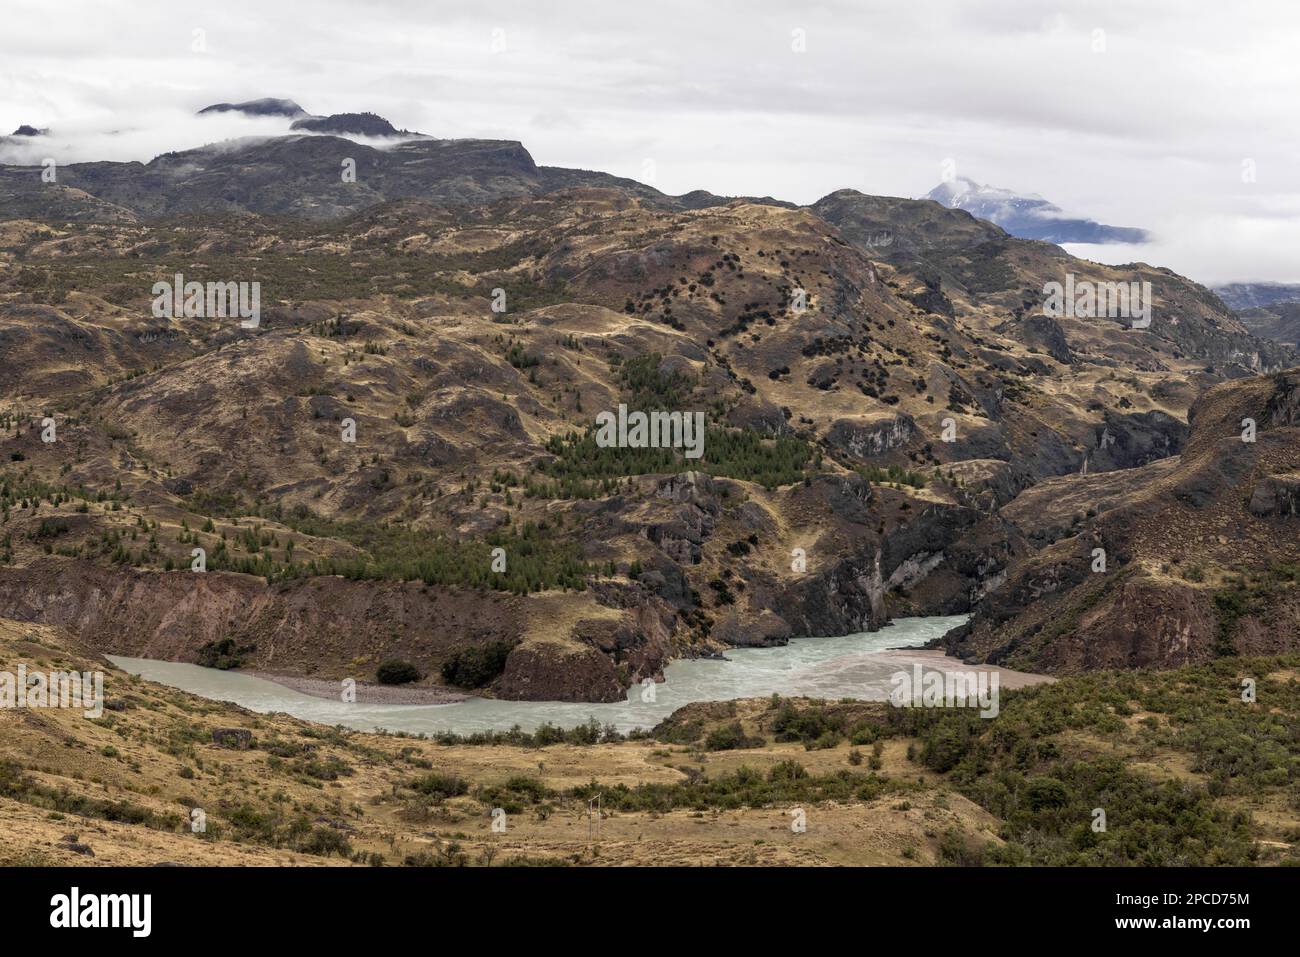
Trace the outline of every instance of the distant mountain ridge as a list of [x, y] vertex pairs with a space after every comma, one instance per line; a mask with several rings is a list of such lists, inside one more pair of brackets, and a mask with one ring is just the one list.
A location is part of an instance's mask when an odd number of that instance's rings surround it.
[[290, 130], [305, 130], [312, 132], [344, 135], [395, 136], [407, 132], [397, 130], [390, 122], [373, 112], [336, 114], [322, 117], [313, 116], [297, 119], [291, 125]]
[[1233, 310], [1241, 310], [1266, 307], [1281, 303], [1300, 302], [1300, 284], [1292, 283], [1260, 282], [1258, 283], [1233, 283], [1212, 287], [1214, 292]]
[[[538, 166], [521, 143], [507, 140], [441, 139], [397, 129], [373, 112], [315, 117], [290, 100], [265, 99], [206, 107], [199, 115], [236, 111], [252, 116], [299, 116], [285, 135], [248, 137], [160, 155], [146, 163], [104, 161], [61, 165], [56, 183], [45, 183], [37, 166], [0, 164], [0, 206], [9, 216], [81, 222], [129, 222], [182, 214], [208, 213], [289, 215], [318, 220], [342, 217], [387, 201], [416, 198], [438, 205], [468, 205], [580, 187], [615, 187], [660, 208], [685, 210], [725, 204], [734, 200], [698, 190], [674, 198], [642, 183], [603, 172]], [[346, 138], [406, 136], [411, 140], [382, 150]], [[344, 160], [355, 161], [356, 180], [344, 182], [339, 171]], [[793, 207], [773, 199], [744, 197], [755, 202]]]
[[310, 114], [294, 100], [278, 98], [264, 98], [240, 103], [225, 103], [213, 104], [198, 111], [197, 116], [233, 112], [252, 117], [278, 116], [292, 119], [290, 130], [343, 135], [359, 135], [379, 137], [403, 135], [409, 131], [398, 131], [386, 118], [370, 112], [318, 115]]
[[235, 112], [250, 116], [282, 116], [290, 118], [296, 118], [308, 115], [302, 107], [292, 100], [279, 98], [262, 98], [240, 103], [222, 103], [214, 104], [199, 110], [197, 115], [217, 113]]
[[1145, 229], [1104, 225], [1089, 219], [1068, 217], [1058, 206], [1034, 194], [1019, 194], [1007, 189], [983, 185], [964, 176], [940, 184], [924, 196], [950, 208], [961, 209], [1001, 227], [1013, 236], [1056, 243], [1141, 243], [1150, 239], [1149, 234]]

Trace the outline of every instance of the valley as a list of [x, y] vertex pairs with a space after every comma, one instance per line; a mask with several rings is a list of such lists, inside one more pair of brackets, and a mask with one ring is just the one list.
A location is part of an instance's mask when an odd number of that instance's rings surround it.
[[[373, 113], [314, 118], [320, 130], [162, 156], [150, 164], [71, 164], [47, 190], [32, 168], [0, 167], [0, 643], [6, 663], [102, 669], [107, 691], [102, 722], [58, 710], [0, 709], [0, 828], [25, 835], [8, 864], [580, 865], [1293, 864], [1300, 823], [1294, 797], [1299, 591], [1300, 359], [1292, 347], [1194, 281], [1152, 264], [1100, 265], [940, 203], [838, 190], [809, 205], [696, 193], [675, 196], [605, 174], [538, 166], [520, 143], [407, 137], [378, 149], [345, 138]], [[993, 707], [894, 707], [890, 682], [928, 669], [1003, 680]], [[358, 181], [338, 180], [339, 156], [357, 158]]]
[[[1052, 556], [1093, 543], [1147, 491], [1146, 477], [1186, 459], [1196, 402], [1217, 384], [1229, 396], [1295, 362], [1287, 347], [1252, 337], [1209, 291], [1161, 269], [1101, 267], [928, 201], [890, 200], [842, 191], [807, 209], [736, 201], [683, 210], [655, 197], [604, 186], [570, 188], [467, 206], [401, 199], [321, 224], [245, 213], [233, 219], [3, 224], [0, 335], [7, 353], [0, 402], [3, 526], [0, 614], [71, 628], [109, 653], [246, 667], [310, 678], [369, 677], [384, 660], [408, 662], [427, 684], [454, 679], [463, 660], [469, 689], [521, 700], [614, 701], [676, 659], [804, 636], [873, 631], [894, 616], [976, 614], [982, 635], [990, 596]], [[152, 314], [153, 286], [179, 274], [197, 282], [259, 282], [263, 314], [256, 330], [229, 318]], [[1122, 317], [1043, 316], [1041, 289], [1076, 277], [1080, 283], [1149, 282], [1149, 327], [1134, 328]], [[687, 411], [706, 425], [699, 450], [601, 447], [597, 425], [617, 409]], [[1198, 509], [1290, 469], [1284, 458], [1251, 459], [1192, 496]], [[1174, 612], [1167, 626], [1189, 662], [1210, 656], [1219, 616]], [[1264, 572], [1266, 558], [1242, 549], [1233, 541], [1199, 558], [1215, 584]], [[1132, 652], [1121, 636], [1132, 621], [1091, 640], [1110, 663], [1164, 661], [1163, 633], [1152, 651]], [[1250, 607], [1232, 623], [1279, 649], [1293, 618]], [[1047, 516], [1016, 504], [1043, 483], [1079, 501], [1074, 514]], [[1284, 503], [1272, 518], [1241, 519], [1272, 539], [1272, 559], [1289, 560]], [[1030, 671], [1072, 667], [1049, 648], [1018, 660]], [[990, 642], [948, 641], [975, 660], [1003, 654]], [[1119, 546], [1110, 575], [1126, 580], [1138, 567]], [[883, 248], [853, 244], [885, 229], [898, 239]], [[1260, 438], [1284, 457], [1285, 431]], [[494, 177], [490, 164], [462, 169], [462, 177]]]

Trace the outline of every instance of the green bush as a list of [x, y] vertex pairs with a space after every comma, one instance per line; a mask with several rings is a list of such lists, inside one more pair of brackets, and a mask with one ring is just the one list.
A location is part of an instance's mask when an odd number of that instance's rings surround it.
[[517, 640], [500, 639], [480, 646], [455, 651], [441, 666], [442, 678], [449, 684], [462, 688], [477, 689], [489, 684], [503, 673], [509, 654], [517, 644]]
[[421, 675], [417, 668], [411, 663], [395, 659], [391, 659], [381, 663], [376, 670], [376, 679], [380, 684], [389, 685], [399, 685], [419, 680]]
[[456, 775], [432, 772], [412, 782], [409, 786], [416, 791], [440, 801], [452, 797], [460, 796], [468, 793], [469, 787], [465, 780]]
[[707, 735], [704, 746], [706, 750], [713, 751], [731, 750], [762, 747], [765, 743], [765, 739], [761, 737], [750, 737], [745, 734], [743, 728], [738, 721], [716, 728]]
[[203, 666], [224, 670], [236, 669], [244, 665], [244, 655], [248, 652], [254, 650], [254, 646], [237, 646], [235, 640], [228, 637], [215, 642], [207, 642], [199, 648], [197, 655], [197, 663]]

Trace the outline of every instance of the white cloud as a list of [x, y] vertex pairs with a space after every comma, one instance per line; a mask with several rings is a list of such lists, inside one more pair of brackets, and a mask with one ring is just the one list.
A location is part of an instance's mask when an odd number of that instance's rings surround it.
[[[263, 133], [270, 122], [196, 121], [192, 112], [208, 103], [271, 96], [293, 97], [312, 113], [373, 110], [401, 127], [437, 135], [521, 139], [541, 164], [589, 167], [635, 178], [652, 157], [659, 187], [674, 194], [697, 188], [810, 202], [841, 186], [890, 195], [920, 196], [936, 183], [945, 157], [974, 179], [1044, 196], [1066, 209], [1109, 224], [1149, 227], [1160, 239], [1140, 256], [1206, 281], [1240, 278], [1300, 281], [1300, 270], [1284, 253], [1300, 234], [1300, 130], [1292, 120], [1300, 63], [1293, 53], [1300, 8], [1291, 4], [1160, 0], [1080, 0], [1059, 13], [1031, 0], [974, 4], [953, 0], [868, 5], [860, 2], [705, 4], [660, 0], [653, 5], [594, 2], [432, 4], [424, 0], [341, 2], [66, 0], [55, 9], [37, 0], [8, 0], [0, 50], [0, 127], [53, 126], [58, 158], [137, 159], [230, 136]], [[806, 53], [790, 49], [794, 29], [805, 31]], [[1255, 183], [1240, 179], [1246, 158], [1257, 166]], [[203, 29], [207, 52], [192, 51], [195, 29]]]

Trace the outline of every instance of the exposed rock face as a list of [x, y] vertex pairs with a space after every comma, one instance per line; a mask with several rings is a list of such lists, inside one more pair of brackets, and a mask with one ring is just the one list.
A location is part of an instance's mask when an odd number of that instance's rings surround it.
[[646, 536], [662, 549], [669, 558], [680, 565], [697, 565], [701, 560], [703, 543], [713, 531], [720, 510], [717, 500], [717, 487], [706, 474], [692, 471], [669, 477], [659, 483], [655, 493], [656, 497], [678, 504], [670, 520], [653, 524], [646, 528]]
[[1026, 486], [1009, 463], [998, 459], [974, 459], [944, 464], [943, 471], [952, 473], [960, 483], [961, 499], [963, 504], [981, 511], [990, 512], [1011, 501]]
[[1052, 317], [1044, 315], [1029, 315], [1020, 321], [1020, 333], [1027, 344], [1039, 347], [1058, 362], [1068, 366], [1075, 361], [1062, 326]]
[[1125, 583], [1109, 594], [1094, 608], [1082, 616], [1072, 638], [1055, 643], [1045, 651], [1043, 661], [1054, 672], [1129, 667], [1176, 667], [1213, 653], [1212, 643], [1219, 622], [1208, 595], [1191, 588], [1171, 588], [1153, 583], [1136, 581]]
[[888, 598], [887, 609], [891, 615], [965, 614], [1001, 586], [1011, 565], [1029, 551], [1017, 530], [998, 516], [990, 516], [974, 508], [931, 506], [912, 522], [889, 535], [883, 543], [881, 567]]
[[1007, 433], [1002, 424], [982, 419], [978, 419], [973, 422], [967, 422], [959, 429], [954, 441], [941, 443], [942, 453], [945, 461], [950, 457], [959, 461], [971, 459], [994, 459], [1011, 460], [1013, 452], [1007, 438]]
[[659, 678], [671, 655], [673, 634], [677, 624], [677, 617], [671, 605], [664, 601], [644, 594], [639, 588], [627, 588], [617, 597], [604, 592], [601, 597], [606, 604], [625, 609], [622, 616], [581, 619], [574, 625], [570, 637], [574, 642], [592, 646], [610, 658], [623, 685], [635, 683], [645, 678]]
[[1179, 454], [1189, 433], [1188, 426], [1169, 415], [1156, 411], [1132, 415], [1119, 415], [1107, 410], [1103, 424], [1097, 428], [1095, 447], [1089, 452], [1088, 463], [1089, 471], [1103, 471], [1135, 468], [1156, 460]]
[[825, 636], [846, 634], [879, 629], [887, 620], [879, 550], [866, 555], [842, 560], [826, 571], [788, 589], [777, 606], [796, 636]]
[[907, 414], [880, 419], [839, 419], [832, 424], [827, 434], [827, 442], [851, 460], [862, 461], [878, 458], [889, 451], [904, 445], [911, 439], [915, 431], [915, 423]]
[[731, 614], [722, 617], [714, 626], [711, 637], [728, 645], [739, 647], [767, 647], [785, 645], [792, 635], [792, 630], [787, 622], [779, 615], [765, 608], [755, 619], [743, 623], [737, 615]]
[[1262, 517], [1292, 517], [1300, 515], [1300, 474], [1294, 474], [1269, 476], [1258, 483], [1251, 494], [1249, 508], [1252, 514]]
[[326, 577], [273, 587], [253, 576], [224, 573], [118, 571], [72, 560], [48, 560], [22, 569], [6, 569], [0, 580], [0, 615], [64, 627], [101, 652], [195, 662], [203, 645], [229, 638], [250, 650], [245, 656], [245, 665], [281, 673], [340, 678], [355, 673], [351, 663], [357, 657], [402, 659], [414, 663], [422, 672], [436, 674], [441, 663], [452, 651], [497, 638], [519, 638], [522, 628], [518, 599], [511, 596], [423, 586], [419, 583], [368, 582]]
[[595, 648], [545, 642], [537, 642], [516, 646], [507, 659], [505, 671], [494, 687], [499, 697], [517, 700], [543, 700], [612, 702], [622, 700], [626, 695], [612, 660]]
[[[1226, 384], [1209, 391], [1192, 410], [1192, 429], [1180, 458], [1103, 476], [1054, 480], [1056, 498], [1069, 498], [1072, 483], [1093, 488], [1098, 506], [1087, 518], [1076, 514], [1065, 537], [1013, 567], [1004, 586], [984, 598], [971, 621], [944, 637], [944, 648], [969, 659], [1058, 672], [1121, 667], [1171, 667], [1233, 654], [1276, 653], [1296, 647], [1300, 629], [1300, 590], [1291, 569], [1300, 558], [1300, 541], [1294, 526], [1300, 510], [1300, 423], [1296, 413], [1300, 369]], [[1030, 515], [1014, 502], [1004, 512], [1024, 525]], [[1252, 441], [1242, 424], [1245, 419], [1259, 424]], [[1052, 493], [1045, 489], [1023, 493], [1037, 500]], [[1046, 520], [1055, 536], [1062, 524]]]

